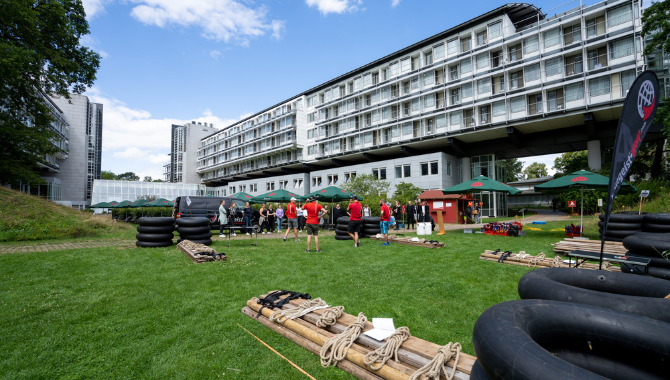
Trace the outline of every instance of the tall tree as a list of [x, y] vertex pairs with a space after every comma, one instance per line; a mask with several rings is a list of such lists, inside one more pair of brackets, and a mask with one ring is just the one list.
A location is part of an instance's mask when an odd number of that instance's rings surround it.
[[526, 179], [533, 179], [548, 176], [548, 172], [545, 164], [543, 163], [534, 162], [524, 169], [524, 172]]
[[151, 176], [145, 176], [143, 180], [145, 182], [151, 182], [153, 181]]
[[423, 194], [423, 189], [420, 188], [412, 183], [401, 182], [395, 187], [395, 191], [393, 197], [394, 199], [399, 201], [403, 205], [407, 203], [407, 201], [416, 199], [422, 192]]
[[581, 170], [591, 170], [588, 166], [588, 152], [584, 150], [584, 151], [567, 152], [563, 154], [555, 159], [553, 167], [557, 172], [558, 175], [565, 175]]
[[122, 173], [117, 175], [115, 179], [117, 180], [134, 181], [139, 181], [140, 179], [140, 177], [133, 172], [125, 172], [127, 173]]
[[377, 178], [371, 174], [361, 174], [343, 185], [342, 188], [348, 191], [358, 195], [364, 198], [385, 196], [390, 191], [390, 183], [386, 181]]
[[523, 171], [523, 162], [516, 158], [511, 159], [506, 159], [502, 161], [503, 168], [505, 169], [505, 178], [500, 179], [501, 181], [506, 182], [513, 182], [521, 180], [524, 178]]
[[[648, 56], [653, 53], [658, 53], [662, 57], [663, 53], [670, 54], [670, 0], [663, 0], [655, 2], [644, 10], [642, 18], [643, 25], [642, 34], [645, 37], [651, 37], [651, 39], [647, 39], [647, 43], [645, 47], [644, 54]], [[666, 138], [670, 138], [670, 96], [663, 99], [663, 105], [659, 107], [656, 116], [655, 122], [663, 124]]]
[[39, 162], [44, 163], [47, 155], [54, 155], [60, 150], [51, 142], [58, 139], [58, 135], [50, 126], [53, 121], [49, 106], [44, 99], [45, 95], [58, 95], [69, 98], [68, 91], [80, 94], [94, 83], [101, 58], [98, 54], [79, 44], [80, 38], [90, 32], [81, 0], [1, 0], [0, 8], [0, 142], [0, 184], [15, 184], [19, 182], [40, 183], [40, 178], [37, 172]]
[[104, 170], [102, 171], [101, 172], [101, 179], [108, 180], [112, 180], [116, 179], [116, 176], [113, 172]]

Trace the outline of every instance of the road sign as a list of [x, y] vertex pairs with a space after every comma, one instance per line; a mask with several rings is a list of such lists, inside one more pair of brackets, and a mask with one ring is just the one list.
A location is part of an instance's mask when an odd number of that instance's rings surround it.
[[603, 205], [603, 201], [602, 199], [598, 199], [598, 207], [602, 207]]
[[405, 214], [406, 212], [406, 207], [404, 204], [402, 207], [402, 213]]
[[568, 207], [577, 207], [576, 205], [576, 201], [572, 200], [568, 202]]

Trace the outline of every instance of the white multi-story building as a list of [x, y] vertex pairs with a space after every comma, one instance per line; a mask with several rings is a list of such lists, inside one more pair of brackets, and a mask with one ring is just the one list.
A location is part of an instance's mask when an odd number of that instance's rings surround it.
[[[284, 186], [309, 192], [330, 184], [340, 184], [361, 173], [373, 174], [396, 184], [402, 181], [414, 183], [425, 189], [445, 188], [480, 174], [500, 179], [502, 168], [496, 163], [501, 159], [589, 149], [589, 166], [598, 170], [601, 165], [601, 146], [612, 146], [623, 100], [636, 75], [645, 69], [639, 0], [611, 0], [588, 6], [582, 6], [548, 17], [533, 5], [517, 3], [505, 5], [329, 81], [267, 109], [202, 139], [198, 155], [197, 171], [203, 183], [218, 187], [220, 194], [251, 187], [257, 193]], [[505, 197], [482, 194], [485, 215], [499, 215], [506, 207]]]
[[201, 144], [201, 139], [218, 130], [210, 123], [193, 122], [182, 125], [172, 125], [171, 132], [171, 146], [170, 161], [164, 164], [164, 176], [166, 182], [181, 183], [199, 183], [200, 179], [196, 171], [196, 156]]

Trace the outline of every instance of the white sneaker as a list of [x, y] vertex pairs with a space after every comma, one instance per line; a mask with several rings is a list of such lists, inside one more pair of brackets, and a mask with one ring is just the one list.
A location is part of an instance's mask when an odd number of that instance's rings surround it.
[[268, 232], [268, 234], [272, 234], [272, 232]]
[[300, 239], [295, 239], [295, 242], [300, 242]]
[[262, 234], [266, 234], [266, 232], [262, 232]]
[[221, 238], [225, 238], [225, 235], [224, 234], [220, 234], [219, 237]]
[[234, 233], [232, 233], [231, 236], [236, 237], [234, 236], [238, 236]]
[[247, 233], [245, 234], [248, 236], [251, 234]]

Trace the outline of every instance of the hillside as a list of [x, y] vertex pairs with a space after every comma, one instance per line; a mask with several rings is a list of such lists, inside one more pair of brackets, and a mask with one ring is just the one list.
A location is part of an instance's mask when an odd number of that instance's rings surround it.
[[80, 211], [56, 204], [45, 199], [29, 195], [2, 187], [0, 187], [0, 242], [89, 237], [130, 229], [128, 225], [113, 221], [106, 215], [93, 215], [92, 213]]

